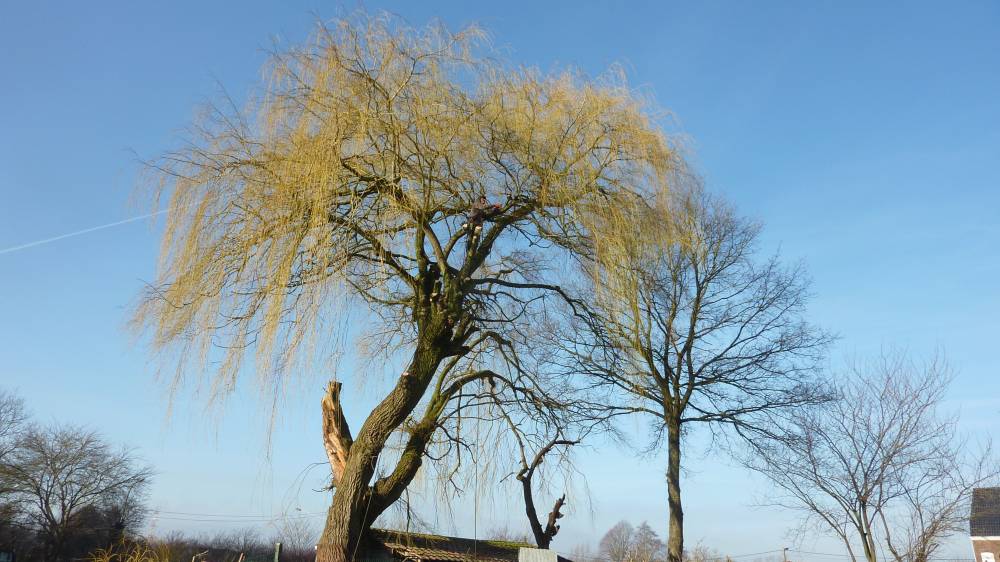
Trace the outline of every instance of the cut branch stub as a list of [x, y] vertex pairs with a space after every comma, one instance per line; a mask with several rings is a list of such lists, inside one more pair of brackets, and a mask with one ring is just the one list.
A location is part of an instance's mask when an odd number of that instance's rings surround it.
[[322, 408], [323, 440], [325, 448], [331, 468], [332, 476], [332, 485], [336, 486], [343, 473], [353, 440], [348, 424], [344, 416], [340, 401], [341, 382], [330, 381], [321, 403]]
[[557, 520], [563, 517], [561, 510], [565, 502], [565, 494], [557, 499], [552, 510], [549, 514], [547, 524], [544, 532], [544, 536], [546, 541], [546, 548], [551, 541], [559, 531], [560, 527], [557, 523]]

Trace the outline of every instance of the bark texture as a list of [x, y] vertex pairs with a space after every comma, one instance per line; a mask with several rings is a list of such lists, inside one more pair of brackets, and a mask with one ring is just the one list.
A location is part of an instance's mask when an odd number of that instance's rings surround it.
[[[412, 430], [401, 459], [391, 474], [371, 484], [379, 458], [390, 436], [416, 407], [433, 377], [442, 358], [442, 349], [448, 349], [440, 342], [429, 342], [418, 346], [409, 367], [399, 378], [394, 388], [374, 409], [364, 423], [350, 447], [340, 475], [336, 480], [336, 489], [317, 551], [317, 562], [346, 562], [357, 559], [363, 551], [364, 536], [374, 520], [397, 499], [419, 469], [430, 434], [424, 424], [419, 424]], [[330, 411], [342, 412], [338, 406]], [[326, 399], [337, 393], [328, 392]]]
[[683, 555], [683, 512], [681, 496], [680, 476], [681, 458], [680, 433], [680, 421], [668, 423], [668, 468], [667, 472], [669, 519], [668, 562], [681, 562]]
[[335, 487], [342, 476], [353, 440], [340, 403], [340, 391], [342, 386], [340, 382], [330, 381], [321, 403], [322, 409], [322, 433], [324, 446], [331, 468], [332, 479], [330, 487]]

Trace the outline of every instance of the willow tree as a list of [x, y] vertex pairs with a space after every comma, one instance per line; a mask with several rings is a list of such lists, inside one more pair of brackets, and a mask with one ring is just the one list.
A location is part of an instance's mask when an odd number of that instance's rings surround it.
[[[412, 31], [385, 17], [360, 17], [323, 26], [309, 43], [274, 55], [262, 93], [242, 111], [214, 111], [194, 129], [193, 141], [155, 163], [169, 208], [158, 281], [141, 302], [136, 318], [178, 378], [191, 371], [206, 374], [216, 397], [233, 389], [240, 374], [253, 369], [260, 387], [278, 393], [287, 377], [316, 367], [318, 343], [344, 337], [375, 337], [387, 352], [385, 365], [347, 376], [354, 380], [389, 374], [390, 387], [354, 433], [340, 406], [345, 390], [336, 380], [325, 395], [325, 441], [333, 469], [335, 491], [319, 546], [318, 561], [352, 559], [372, 521], [398, 499], [419, 469], [442, 418], [471, 385], [483, 383], [525, 391], [530, 384], [513, 356], [525, 314], [555, 299], [567, 301], [565, 262], [576, 255], [603, 255], [594, 249], [664, 186], [677, 156], [644, 100], [617, 79], [591, 81], [571, 72], [547, 74], [497, 63], [473, 28], [454, 34], [438, 27]], [[337, 329], [337, 315], [347, 306], [368, 310], [365, 328]], [[398, 454], [384, 455], [390, 438], [402, 440]], [[394, 358], [406, 365], [393, 374]]]
[[632, 235], [611, 238], [602, 253], [612, 256], [592, 264], [595, 293], [594, 315], [562, 339], [570, 352], [565, 366], [589, 374], [598, 388], [605, 388], [613, 408], [649, 419], [655, 436], [651, 451], [666, 441], [669, 518], [668, 561], [679, 562], [683, 557], [683, 510], [681, 490], [682, 438], [687, 429], [699, 424], [731, 429], [750, 439], [768, 434], [778, 419], [799, 407], [824, 402], [826, 394], [816, 378], [818, 362], [830, 337], [803, 319], [809, 289], [802, 269], [783, 267], [776, 258], [757, 260], [755, 248], [760, 226], [737, 215], [724, 201], [706, 194], [697, 182], [685, 182], [689, 187], [666, 194], [631, 223]]

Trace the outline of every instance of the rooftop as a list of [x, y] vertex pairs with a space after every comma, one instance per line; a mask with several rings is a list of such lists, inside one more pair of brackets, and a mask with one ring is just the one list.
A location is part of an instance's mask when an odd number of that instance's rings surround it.
[[973, 490], [970, 520], [970, 535], [974, 537], [993, 537], [1000, 536], [1000, 488], [980, 488]]
[[525, 543], [491, 540], [481, 540], [378, 529], [371, 529], [371, 537], [397, 559], [417, 560], [423, 562], [466, 562], [474, 560], [482, 562], [518, 562], [520, 548], [534, 548], [534, 545]]

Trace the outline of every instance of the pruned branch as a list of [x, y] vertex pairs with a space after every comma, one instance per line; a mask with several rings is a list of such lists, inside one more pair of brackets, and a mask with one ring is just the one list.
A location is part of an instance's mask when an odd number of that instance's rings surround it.
[[341, 382], [330, 381], [321, 402], [322, 418], [322, 433], [324, 448], [326, 452], [331, 469], [332, 479], [332, 486], [336, 486], [337, 481], [341, 478], [349, 455], [353, 439], [340, 402], [340, 393], [342, 386]]

